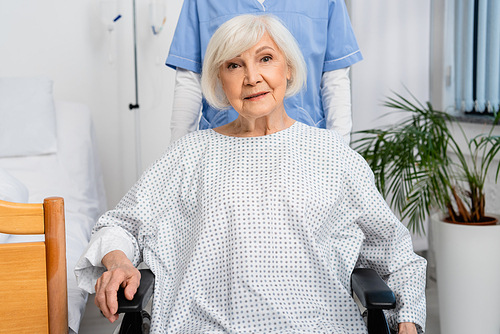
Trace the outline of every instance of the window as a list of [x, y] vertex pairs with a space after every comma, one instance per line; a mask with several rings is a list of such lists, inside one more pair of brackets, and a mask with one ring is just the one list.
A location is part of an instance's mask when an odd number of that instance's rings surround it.
[[491, 114], [493, 110], [498, 111], [500, 107], [500, 0], [436, 0], [432, 2], [431, 33], [431, 101], [436, 108], [445, 109], [457, 115], [472, 114]]

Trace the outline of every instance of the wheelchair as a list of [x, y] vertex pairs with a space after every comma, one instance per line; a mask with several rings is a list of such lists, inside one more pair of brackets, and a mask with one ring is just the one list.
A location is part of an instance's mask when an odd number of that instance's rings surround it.
[[[369, 334], [389, 334], [391, 333], [383, 311], [385, 309], [394, 309], [396, 306], [396, 299], [394, 294], [386, 284], [373, 269], [365, 268], [356, 268], [351, 275], [351, 281], [352, 293], [355, 299], [361, 304], [366, 323]], [[154, 274], [148, 269], [140, 269], [141, 275], [141, 280], [140, 285], [132, 301], [130, 301], [125, 298], [122, 287], [118, 292], [118, 302], [119, 304], [118, 313], [124, 313], [122, 324], [114, 333], [121, 334], [149, 334], [150, 316], [144, 309], [153, 293], [154, 287]]]

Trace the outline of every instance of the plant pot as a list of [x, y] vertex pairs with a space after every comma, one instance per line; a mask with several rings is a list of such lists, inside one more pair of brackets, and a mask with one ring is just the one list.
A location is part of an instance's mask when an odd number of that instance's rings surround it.
[[442, 220], [442, 216], [438, 214], [431, 217], [435, 252], [441, 334], [469, 334], [473, 333], [490, 334], [500, 334], [500, 225], [480, 226], [447, 223]]
[[499, 220], [495, 217], [485, 217], [485, 220], [481, 222], [460, 222], [452, 221], [450, 217], [446, 217], [448, 218], [441, 219], [445, 222], [454, 224], [465, 225], [478, 226], [482, 226], [497, 225], [498, 221]]

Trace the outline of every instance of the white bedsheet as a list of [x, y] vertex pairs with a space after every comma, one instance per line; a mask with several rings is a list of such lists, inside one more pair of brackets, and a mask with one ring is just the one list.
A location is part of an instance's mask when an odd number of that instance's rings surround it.
[[[100, 215], [106, 211], [107, 207], [102, 177], [94, 135], [90, 112], [85, 105], [74, 103], [56, 101], [57, 141], [58, 148], [55, 154], [9, 158], [0, 158], [0, 166], [20, 181], [29, 189], [29, 202], [41, 202], [44, 198], [52, 196], [62, 196], [65, 201], [66, 231], [68, 287], [69, 313], [69, 325], [71, 330], [77, 332], [84, 312], [87, 298], [87, 293], [77, 287], [73, 269], [90, 238], [91, 229]], [[40, 237], [26, 236], [10, 236], [8, 242], [29, 241]]]

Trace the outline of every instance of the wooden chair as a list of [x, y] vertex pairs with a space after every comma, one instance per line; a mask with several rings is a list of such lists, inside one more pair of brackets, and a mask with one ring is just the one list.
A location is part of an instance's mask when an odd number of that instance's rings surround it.
[[0, 333], [40, 333], [61, 334], [68, 333], [68, 314], [66, 258], [64, 203], [61, 197], [52, 197], [44, 200], [44, 204], [23, 204], [0, 201], [0, 232], [10, 234], [45, 234], [45, 242], [37, 242], [6, 244], [0, 244]]

